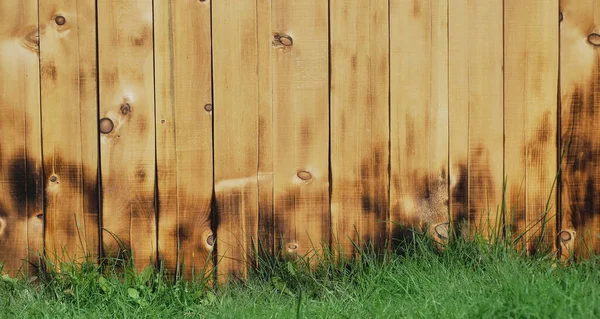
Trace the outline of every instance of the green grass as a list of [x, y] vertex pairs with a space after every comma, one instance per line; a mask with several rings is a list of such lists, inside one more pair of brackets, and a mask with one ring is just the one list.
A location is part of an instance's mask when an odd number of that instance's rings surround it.
[[137, 275], [129, 268], [119, 272], [116, 267], [100, 268], [92, 263], [73, 267], [64, 266], [61, 273], [50, 272], [32, 283], [7, 277], [0, 277], [0, 318], [284, 318], [579, 318], [600, 317], [600, 259], [595, 258], [565, 267], [556, 264], [553, 257], [541, 255], [530, 257], [522, 256], [503, 243], [488, 245], [479, 240], [454, 242], [443, 252], [438, 252], [423, 236], [415, 235], [416, 240], [407, 245], [402, 253], [381, 255], [365, 251], [361, 260], [347, 263], [334, 261], [328, 253], [317, 261], [317, 268], [310, 272], [305, 264], [272, 259], [262, 260], [260, 269], [256, 270], [245, 283], [234, 283], [215, 291], [202, 283], [170, 282], [157, 271], [147, 270]]

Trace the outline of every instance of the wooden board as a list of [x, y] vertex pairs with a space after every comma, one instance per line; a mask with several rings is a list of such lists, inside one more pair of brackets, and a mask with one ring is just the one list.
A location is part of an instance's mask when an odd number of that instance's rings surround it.
[[217, 242], [217, 268], [220, 282], [224, 282], [230, 276], [246, 278], [248, 265], [254, 262], [253, 257], [257, 237], [258, 221], [258, 191], [257, 178], [258, 156], [258, 101], [257, 44], [257, 10], [255, 2], [227, 0], [213, 2], [212, 14], [213, 48], [214, 122], [214, 170], [216, 205], [215, 217]]
[[519, 247], [533, 253], [540, 249], [553, 249], [556, 233], [556, 190], [555, 179], [557, 172], [557, 123], [558, 43], [558, 0], [505, 0], [504, 5], [504, 57], [505, 65], [504, 82], [505, 110], [504, 115], [505, 153], [504, 157], [507, 181], [506, 190], [506, 226], [507, 236], [519, 243]]
[[272, 255], [274, 247], [273, 200], [273, 116], [271, 55], [272, 51], [271, 0], [257, 0], [257, 33], [258, 49], [258, 92], [259, 97], [258, 122], [259, 127], [258, 130], [259, 137], [258, 146], [258, 188], [259, 200], [258, 204], [259, 214], [258, 232], [259, 244], [259, 253], [266, 255]]
[[102, 219], [104, 252], [114, 256], [119, 250], [119, 241], [123, 242], [124, 248], [133, 250], [133, 260], [138, 270], [142, 269], [156, 261], [156, 230], [154, 189], [155, 183], [155, 139], [153, 53], [152, 2], [143, 0], [99, 0], [98, 5], [98, 43], [99, 57], [100, 131], [102, 198]]
[[328, 150], [329, 146], [328, 20], [328, 2], [321, 0], [308, 0], [306, 1], [278, 1], [272, 3], [273, 39], [273, 66], [274, 178], [274, 197], [275, 231], [277, 250], [295, 256], [305, 256], [321, 249], [323, 243], [329, 246], [330, 238], [329, 186]]
[[212, 268], [211, 252], [215, 240], [211, 230], [211, 202], [213, 186], [212, 171], [212, 105], [211, 60], [210, 3], [206, 1], [170, 1], [154, 2], [156, 111], [158, 204], [158, 239], [159, 253], [167, 271], [177, 270], [185, 279], [207, 275]]
[[[503, 175], [503, 36], [502, 24], [503, 8], [501, 1], [449, 0], [449, 106], [450, 114], [449, 139], [451, 216], [459, 227], [465, 221], [470, 234], [480, 233], [485, 238], [492, 239], [500, 234]], [[456, 229], [461, 232], [465, 229]]]
[[600, 253], [600, 138], [600, 114], [597, 110], [600, 106], [600, 58], [599, 54], [600, 46], [600, 0], [560, 0], [560, 10], [563, 18], [560, 24], [560, 107], [561, 153], [566, 149], [566, 156], [562, 164], [561, 181], [561, 201], [562, 217], [560, 227], [561, 253], [565, 259], [574, 255], [579, 258], [586, 258], [592, 253]]
[[390, 42], [391, 55], [390, 59], [391, 103], [390, 110], [391, 132], [391, 188], [390, 192], [391, 210], [391, 220], [393, 224], [392, 234], [393, 240], [400, 239], [406, 234], [407, 228], [414, 227], [427, 232], [437, 241], [444, 242], [448, 239], [448, 50], [448, 38], [447, 1], [422, 0], [413, 2], [401, 1], [390, 1], [391, 30], [398, 30], [391, 33]]
[[331, 202], [332, 246], [348, 256], [354, 252], [353, 243], [360, 246], [371, 245], [381, 248], [387, 239], [386, 233], [389, 208], [389, 75], [388, 0], [352, 1], [335, 0], [330, 2], [331, 46], [331, 164], [332, 186]]
[[47, 257], [56, 262], [69, 261], [93, 260], [97, 257], [98, 249], [98, 154], [98, 133], [93, 129], [97, 124], [97, 102], [95, 2], [78, 0], [63, 1], [49, 0], [40, 2], [40, 38], [41, 94], [45, 197], [45, 245]]
[[0, 140], [0, 272], [16, 275], [20, 272], [25, 274], [29, 269], [26, 260], [35, 265], [39, 262], [37, 256], [43, 252], [43, 236], [42, 189], [41, 176], [42, 170], [41, 147], [40, 114], [38, 12], [37, 1], [4, 1], [0, 2], [0, 93], [0, 113], [3, 119]]

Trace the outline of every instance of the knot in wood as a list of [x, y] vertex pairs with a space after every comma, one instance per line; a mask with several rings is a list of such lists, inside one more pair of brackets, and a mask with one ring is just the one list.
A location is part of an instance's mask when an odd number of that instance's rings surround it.
[[287, 46], [291, 46], [293, 45], [293, 41], [292, 37], [288, 36], [288, 35], [276, 33], [275, 35], [274, 33], [274, 44], [278, 45]]
[[124, 103], [126, 104], [121, 105], [120, 110], [123, 115], [126, 115], [130, 113], [131, 109], [131, 105], [128, 103]]
[[213, 108], [212, 104], [205, 104], [204, 109], [205, 111], [210, 112], [214, 109]]
[[449, 227], [449, 223], [447, 222], [439, 224], [436, 226], [435, 227], [435, 231], [437, 235], [440, 239], [447, 240], [448, 238]]
[[206, 240], [206, 241], [209, 246], [213, 246], [214, 242], [214, 234], [213, 236], [212, 234], [208, 236]]
[[561, 231], [560, 236], [561, 241], [566, 242], [571, 240], [572, 238], [570, 232], [566, 231]]
[[100, 131], [101, 133], [106, 134], [107, 134], [113, 131], [114, 125], [113, 121], [110, 119], [105, 117], [100, 120], [100, 126], [99, 124]]
[[39, 214], [37, 214], [36, 217], [37, 218], [41, 220], [43, 220], [44, 215], [41, 213]]
[[292, 250], [296, 250], [297, 248], [297, 244], [293, 243], [289, 243], [291, 244], [288, 244], [288, 249]]
[[57, 182], [58, 179], [56, 175], [52, 175], [50, 178], [50, 181], [54, 183]]
[[594, 46], [600, 46], [600, 34], [596, 33], [592, 33], [588, 35], [587, 39], [588, 43]]
[[312, 179], [312, 174], [307, 171], [301, 170], [303, 171], [298, 171], [297, 174], [298, 178], [300, 178], [302, 180], [307, 181], [311, 179]]
[[54, 20], [57, 25], [61, 26], [65, 24], [66, 23], [66, 19], [65, 17], [61, 15], [57, 15]]

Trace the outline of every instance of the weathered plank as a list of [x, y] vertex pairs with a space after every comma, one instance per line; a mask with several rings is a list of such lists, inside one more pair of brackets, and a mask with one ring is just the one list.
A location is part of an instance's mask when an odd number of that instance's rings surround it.
[[392, 235], [394, 239], [400, 239], [407, 227], [416, 227], [428, 232], [436, 241], [445, 242], [448, 238], [448, 76], [448, 1], [421, 0], [412, 2], [402, 1], [390, 1], [391, 34], [390, 39], [391, 104], [390, 108], [391, 134], [391, 188], [390, 192], [391, 210], [391, 220], [400, 224], [393, 226]]
[[545, 249], [554, 247], [556, 232], [556, 192], [555, 179], [557, 172], [557, 146], [556, 142], [558, 69], [558, 0], [505, 0], [504, 5], [504, 57], [505, 65], [504, 82], [505, 110], [504, 114], [506, 185], [506, 224], [507, 236], [520, 243], [519, 247], [533, 253], [540, 248]]
[[274, 195], [275, 233], [278, 250], [293, 256], [304, 256], [320, 250], [323, 243], [329, 246], [330, 238], [329, 186], [328, 150], [329, 146], [328, 55], [328, 2], [321, 0], [309, 0], [307, 1], [278, 1], [272, 3], [273, 38], [273, 66], [274, 176]]
[[274, 247], [273, 200], [273, 116], [271, 55], [272, 51], [271, 6], [271, 0], [257, 0], [257, 7], [258, 77], [258, 94], [259, 98], [258, 121], [259, 128], [258, 129], [259, 138], [258, 145], [258, 188], [259, 200], [258, 204], [259, 214], [258, 236], [259, 240], [259, 253], [272, 255]]
[[347, 256], [354, 252], [353, 243], [362, 246], [371, 244], [375, 247], [381, 247], [387, 240], [386, 232], [389, 209], [388, 193], [389, 187], [389, 77], [388, 0], [353, 1], [333, 0], [330, 4], [331, 44], [331, 164], [332, 186], [331, 202], [332, 244], [334, 248], [339, 249]]
[[197, 1], [169, 1], [154, 1], [156, 112], [158, 220], [158, 245], [160, 256], [168, 272], [176, 270], [186, 279], [208, 275], [212, 268], [211, 254], [214, 238], [211, 229], [211, 202], [213, 186], [212, 171], [212, 100], [211, 65], [210, 3]]
[[42, 172], [40, 117], [38, 14], [37, 1], [1, 1], [0, 6], [0, 79], [0, 113], [3, 119], [0, 140], [0, 271], [13, 275], [30, 270], [24, 261], [28, 259], [30, 263], [37, 264], [39, 254], [43, 252], [43, 200], [41, 176]]
[[598, 51], [600, 47], [600, 0], [560, 0], [560, 9], [562, 20], [560, 27], [560, 111], [561, 153], [566, 149], [566, 157], [562, 163], [561, 182], [561, 206], [562, 212], [560, 228], [561, 253], [565, 259], [575, 254], [578, 258], [586, 258], [592, 253], [600, 253], [600, 138], [600, 114], [597, 110], [600, 106], [600, 57]]
[[55, 261], [68, 261], [95, 258], [98, 253], [98, 166], [98, 132], [92, 128], [97, 125], [97, 102], [95, 2], [87, 0], [74, 0], [66, 1], [46, 0], [39, 3], [40, 26], [40, 50], [42, 125], [44, 162], [45, 200], [45, 245], [47, 257]]
[[120, 248], [131, 249], [136, 268], [141, 270], [156, 260], [156, 230], [154, 189], [155, 183], [155, 142], [153, 52], [152, 2], [143, 0], [100, 0], [97, 5], [98, 11], [98, 39], [99, 61], [100, 128], [102, 199], [102, 225], [105, 230], [102, 234], [105, 253], [114, 256]]
[[257, 62], [258, 64], [256, 3], [247, 1], [222, 0], [213, 3], [212, 14], [213, 46], [214, 122], [214, 170], [216, 205], [217, 269], [221, 283], [229, 276], [246, 277], [248, 265], [253, 262], [253, 256], [256, 245], [258, 224], [258, 189], [257, 178], [258, 156], [258, 118], [259, 104]]
[[476, 231], [486, 238], [491, 239], [500, 233], [503, 175], [503, 19], [502, 1], [449, 0], [449, 105], [450, 115], [449, 138], [451, 216], [458, 225], [465, 221], [472, 236]]

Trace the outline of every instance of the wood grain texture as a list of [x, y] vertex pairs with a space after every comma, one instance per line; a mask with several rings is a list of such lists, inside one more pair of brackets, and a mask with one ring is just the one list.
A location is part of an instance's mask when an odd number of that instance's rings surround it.
[[493, 1], [485, 2], [470, 0], [458, 0], [449, 2], [449, 94], [450, 124], [449, 128], [450, 144], [450, 180], [451, 214], [458, 226], [465, 221], [471, 235], [477, 232], [486, 238], [491, 239], [500, 233], [503, 175], [503, 41], [502, 1]]
[[505, 137], [506, 197], [507, 204], [506, 211], [507, 235], [520, 243], [519, 247], [525, 249], [530, 253], [534, 253], [539, 249], [553, 249], [555, 245], [557, 220], [555, 179], [557, 172], [557, 104], [559, 35], [558, 26], [558, 0], [551, 1], [543, 0], [505, 0], [504, 5], [504, 52], [505, 70], [504, 77], [505, 115], [504, 127]]
[[99, 216], [98, 197], [98, 133], [93, 129], [97, 124], [97, 102], [95, 1], [73, 0], [66, 1], [44, 0], [39, 2], [40, 31], [41, 97], [45, 195], [45, 245], [47, 257], [54, 261], [77, 261], [95, 259], [98, 253], [98, 220]]
[[10, 275], [26, 274], [36, 269], [28, 267], [27, 260], [35, 266], [39, 261], [38, 256], [43, 253], [43, 199], [41, 177], [42, 171], [40, 113], [38, 13], [37, 1], [1, 1], [0, 6], [0, 97], [0, 114], [2, 114], [2, 133], [0, 137], [0, 266], [1, 271]]
[[600, 251], [600, 138], [600, 114], [597, 110], [600, 105], [600, 60], [598, 42], [600, 30], [600, 1], [594, 0], [575, 1], [571, 0], [560, 0], [560, 9], [563, 19], [560, 25], [560, 99], [561, 107], [560, 120], [561, 144], [562, 150], [566, 150], [566, 157], [562, 163], [561, 182], [561, 202], [562, 216], [560, 225], [562, 254], [565, 259], [574, 255], [578, 258], [585, 258]]
[[390, 115], [391, 127], [391, 221], [401, 224], [393, 226], [392, 235], [394, 239], [401, 239], [405, 227], [416, 227], [428, 232], [436, 241], [445, 242], [448, 238], [448, 16], [448, 1], [420, 0], [422, 1], [390, 1], [390, 9], [391, 31], [390, 44], [391, 55], [390, 59], [391, 103]]
[[258, 229], [258, 180], [257, 176], [258, 158], [258, 113], [259, 109], [258, 80], [258, 60], [256, 3], [247, 1], [222, 0], [212, 3], [214, 112], [214, 168], [217, 226], [217, 267], [220, 283], [231, 277], [247, 278], [247, 268], [253, 261]]
[[258, 142], [258, 186], [259, 200], [258, 204], [259, 214], [259, 226], [258, 230], [259, 246], [259, 253], [273, 255], [274, 244], [273, 177], [273, 114], [272, 71], [271, 62], [272, 57], [271, 0], [257, 0], [257, 6], [258, 76], [259, 113], [258, 124], [259, 141]]
[[206, 276], [212, 269], [212, 250], [214, 239], [211, 229], [211, 202], [213, 186], [212, 137], [212, 111], [210, 1], [154, 1], [156, 111], [158, 204], [158, 239], [159, 253], [167, 271], [176, 271], [186, 279]]
[[328, 55], [328, 2], [321, 0], [309, 0], [305, 1], [278, 1], [272, 3], [273, 33], [279, 35], [279, 41], [274, 35], [273, 72], [274, 169], [274, 202], [276, 242], [279, 250], [292, 256], [306, 256], [320, 250], [323, 244], [330, 245], [329, 185], [328, 150], [329, 146]]
[[332, 182], [331, 209], [332, 245], [348, 256], [354, 252], [353, 243], [362, 246], [366, 245], [383, 246], [386, 241], [389, 200], [389, 77], [388, 0], [352, 1], [335, 0], [330, 2], [331, 46], [331, 83], [330, 87], [331, 115], [331, 168]]
[[132, 250], [134, 263], [137, 269], [142, 269], [156, 261], [156, 230], [154, 188], [155, 184], [155, 137], [153, 55], [152, 2], [143, 0], [99, 0], [98, 5], [99, 84], [101, 128], [110, 120], [114, 126], [111, 132], [101, 134], [102, 217], [104, 253], [109, 254], [118, 253], [120, 248], [115, 236], [124, 244], [124, 248]]

